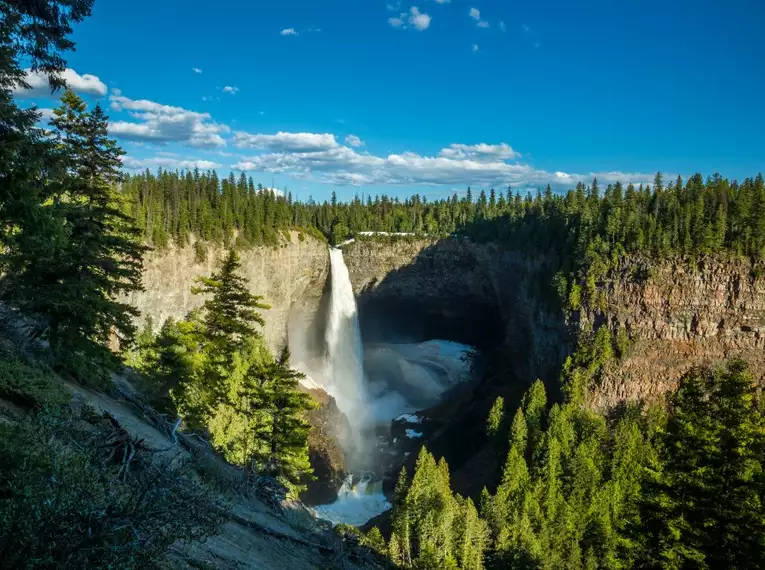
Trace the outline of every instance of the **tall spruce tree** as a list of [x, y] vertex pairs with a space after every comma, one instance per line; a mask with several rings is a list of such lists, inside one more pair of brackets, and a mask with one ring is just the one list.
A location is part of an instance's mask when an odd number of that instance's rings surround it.
[[640, 505], [641, 522], [637, 532], [637, 566], [663, 568], [760, 568], [765, 557], [765, 476], [765, 417], [751, 377], [744, 362], [734, 361], [721, 370], [694, 370], [684, 377], [677, 392], [671, 399], [671, 415], [660, 440], [661, 468], [645, 481], [643, 492], [645, 498]]
[[260, 452], [253, 457], [261, 472], [268, 474], [296, 487], [313, 472], [308, 457], [307, 438], [310, 427], [304, 414], [315, 407], [309, 395], [298, 390], [299, 380], [305, 376], [289, 366], [290, 351], [285, 346], [279, 359], [264, 366], [256, 366], [248, 375], [248, 380], [254, 375], [255, 383], [245, 382], [244, 397], [249, 400], [263, 402], [265, 424], [258, 428], [255, 434], [260, 444], [254, 447]]
[[115, 335], [122, 345], [131, 342], [135, 329], [133, 320], [139, 313], [133, 306], [118, 299], [128, 293], [141, 289], [142, 257], [146, 248], [139, 243], [139, 235], [130, 218], [116, 204], [113, 189], [119, 178], [121, 149], [107, 136], [108, 120], [99, 107], [88, 113], [85, 103], [71, 91], [65, 91], [60, 107], [54, 110], [55, 143], [65, 169], [46, 209], [57, 223], [56, 231], [43, 236], [51, 254], [17, 264], [9, 280], [15, 291], [13, 300], [23, 312], [47, 324], [47, 336], [57, 366], [83, 381], [100, 383], [108, 379], [108, 373], [119, 366], [121, 360], [108, 348]]
[[63, 166], [52, 142], [36, 124], [40, 116], [35, 109], [21, 110], [13, 99], [14, 90], [29, 87], [21, 62], [29, 63], [31, 72], [39, 72], [48, 78], [52, 90], [65, 85], [61, 75], [67, 66], [62, 54], [75, 46], [68, 37], [72, 32], [71, 25], [88, 17], [94, 0], [52, 0], [45, 2], [0, 0], [0, 241], [2, 245], [0, 267], [3, 277], [0, 283], [0, 299], [10, 306], [23, 309], [30, 297], [41, 295], [40, 291], [34, 291], [34, 282], [26, 282], [32, 290], [19, 288], [16, 277], [27, 270], [28, 264], [34, 262], [45, 264], [56, 259], [60, 245], [67, 240], [60, 220], [55, 219], [46, 203], [52, 189], [57, 187]]
[[66, 91], [51, 123], [56, 128], [56, 140], [60, 150], [67, 158], [67, 171], [61, 191], [56, 195], [54, 208], [65, 221], [68, 243], [52, 272], [41, 271], [42, 282], [50, 285], [51, 299], [44, 302], [43, 311], [49, 317], [51, 346], [65, 365], [75, 369], [90, 368], [89, 362], [101, 362], [113, 366], [119, 363], [106, 348], [112, 336], [116, 335], [121, 343], [131, 343], [135, 330], [133, 321], [139, 314], [135, 306], [116, 300], [128, 293], [141, 290], [142, 258], [146, 248], [139, 243], [140, 236], [132, 218], [122, 212], [113, 189], [120, 179], [121, 157], [123, 152], [108, 135], [108, 118], [98, 104], [89, 114], [83, 101], [71, 91]]
[[265, 323], [258, 310], [271, 308], [262, 302], [262, 297], [250, 293], [245, 278], [238, 273], [241, 268], [241, 261], [236, 251], [231, 249], [221, 263], [219, 270], [210, 277], [197, 277], [198, 286], [192, 289], [193, 293], [207, 296], [203, 306], [203, 317], [207, 347], [207, 351], [213, 363], [225, 366], [231, 366], [235, 353], [241, 350], [248, 339], [261, 336], [256, 325], [261, 326]]

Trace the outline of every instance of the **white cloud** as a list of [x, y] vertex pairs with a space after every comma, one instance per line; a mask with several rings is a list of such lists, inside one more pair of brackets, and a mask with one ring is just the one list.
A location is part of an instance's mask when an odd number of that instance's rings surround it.
[[478, 44], [473, 44], [472, 49], [473, 53], [475, 53], [479, 51], [479, 47]]
[[145, 141], [158, 143], [179, 142], [200, 148], [222, 147], [226, 144], [221, 134], [229, 132], [229, 127], [213, 122], [209, 114], [190, 111], [180, 107], [169, 106], [146, 100], [132, 100], [116, 92], [110, 98], [112, 110], [118, 112], [127, 111], [136, 122], [120, 120], [110, 123], [109, 130], [111, 134], [124, 139]]
[[434, 0], [439, 4], [446, 4], [451, 2], [451, 0]]
[[37, 111], [41, 116], [39, 121], [45, 125], [48, 125], [49, 121], [54, 118], [54, 110], [50, 108], [38, 108]]
[[294, 36], [298, 35], [298, 32], [293, 28], [285, 28], [287, 29], [283, 29], [280, 33], [280, 35], [285, 36]]
[[386, 7], [388, 11], [398, 12], [400, 10], [401, 6], [401, 2], [397, 2], [396, 4], [387, 4]]
[[416, 28], [418, 30], [422, 31], [428, 28], [431, 22], [431, 18], [428, 14], [422, 13], [419, 10], [416, 6], [412, 6], [410, 10], [409, 24]]
[[499, 29], [503, 32], [507, 31], [506, 30], [506, 26], [504, 22], [505, 21], [499, 21]]
[[234, 134], [236, 147], [262, 149], [281, 152], [303, 153], [329, 150], [340, 146], [336, 139], [335, 135], [327, 133], [322, 134], [310, 133], [297, 133], [279, 132], [273, 135], [263, 134], [253, 134], [239, 131]]
[[523, 23], [522, 28], [526, 39], [534, 48], [538, 48], [542, 45], [539, 40], [538, 34], [527, 25]]
[[164, 155], [160, 155], [150, 158], [135, 158], [128, 156], [122, 157], [123, 166], [130, 170], [140, 170], [162, 168], [175, 170], [180, 169], [192, 170], [196, 168], [203, 170], [220, 169], [222, 165], [213, 161], [194, 159], [182, 159], [171, 153]]
[[406, 29], [411, 26], [419, 31], [425, 31], [430, 25], [432, 20], [431, 16], [420, 11], [418, 7], [412, 6], [409, 11], [400, 13], [398, 17], [392, 17], [388, 19], [389, 24], [396, 28]]
[[[503, 160], [519, 159], [521, 155], [511, 148], [508, 144], [504, 143], [493, 145], [482, 143], [475, 145], [470, 145], [455, 143], [440, 151], [439, 156], [458, 159], [464, 159], [468, 158], [477, 160], [488, 159], [494, 160], [498, 159]], [[477, 45], [474, 45], [474, 51], [477, 51]]]
[[192, 71], [198, 74], [201, 74], [203, 69], [195, 67], [191, 69], [193, 70]]
[[441, 150], [436, 157], [410, 152], [378, 156], [338, 144], [334, 135], [306, 133], [278, 133], [274, 135], [246, 135], [248, 140], [257, 143], [251, 146], [270, 151], [256, 156], [243, 157], [232, 167], [238, 170], [277, 173], [303, 179], [309, 179], [322, 183], [348, 185], [429, 185], [453, 187], [457, 186], [534, 187], [550, 183], [558, 187], [571, 186], [580, 181], [588, 182], [595, 176], [605, 184], [619, 180], [625, 182], [650, 182], [652, 175], [639, 173], [627, 174], [619, 172], [589, 173], [584, 175], [545, 171], [517, 161], [520, 155], [505, 143], [468, 145], [455, 143]]
[[[61, 75], [69, 89], [77, 93], [98, 96], [105, 96], [108, 90], [106, 85], [97, 76], [89, 74], [80, 75], [71, 68], [67, 68]], [[25, 69], [25, 75], [24, 80], [30, 88], [26, 89], [18, 85], [13, 87], [13, 93], [18, 97], [34, 97], [32, 98], [52, 96], [47, 75], [41, 72], [32, 72], [31, 69]]]
[[233, 86], [224, 86], [222, 90], [223, 90], [224, 93], [229, 93], [232, 95], [234, 95], [240, 91], [241, 90], [237, 87]]
[[469, 11], [469, 16], [477, 22], [476, 26], [483, 28], [489, 28], [489, 22], [481, 19], [481, 14], [480, 10], [472, 6]]
[[353, 147], [359, 147], [364, 145], [364, 142], [357, 136], [352, 134], [345, 137], [344, 141], [346, 145]]

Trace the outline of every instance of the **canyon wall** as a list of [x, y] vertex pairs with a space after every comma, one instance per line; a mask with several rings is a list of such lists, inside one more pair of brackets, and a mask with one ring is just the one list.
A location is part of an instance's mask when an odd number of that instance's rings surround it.
[[[748, 260], [713, 256], [692, 261], [677, 259], [659, 261], [638, 257], [625, 259], [598, 284], [605, 297], [605, 307], [573, 314], [566, 323], [561, 311], [556, 309], [549, 283], [557, 263], [554, 259], [527, 256], [489, 244], [477, 244], [465, 239], [407, 239], [358, 241], [342, 247], [358, 302], [365, 340], [375, 340], [376, 335], [417, 341], [435, 337], [461, 341], [487, 349], [501, 347], [512, 356], [516, 377], [526, 383], [540, 376], [550, 385], [556, 383], [561, 365], [579, 329], [603, 323], [613, 329], [626, 328], [634, 342], [627, 357], [607, 367], [600, 386], [592, 393], [592, 405], [608, 408], [626, 400], [649, 399], [674, 387], [676, 381], [689, 367], [730, 358], [743, 358], [750, 362], [757, 379], [765, 378], [765, 279]], [[243, 272], [253, 290], [272, 306], [263, 312], [266, 323], [263, 334], [272, 350], [277, 351], [288, 342], [288, 330], [303, 334], [312, 327], [328, 285], [329, 268], [327, 244], [305, 235], [302, 241], [295, 232], [276, 247], [255, 248], [241, 252]], [[210, 275], [225, 249], [208, 245], [207, 261], [197, 263], [193, 247], [150, 253], [146, 258], [144, 278], [146, 290], [128, 298], [158, 325], [168, 317], [180, 318], [203, 301], [189, 291], [197, 275]]]
[[606, 301], [605, 309], [583, 312], [576, 325], [584, 327], [603, 322], [613, 330], [625, 327], [634, 343], [625, 358], [607, 367], [599, 386], [591, 392], [591, 403], [598, 408], [608, 408], [626, 400], [651, 399], [675, 387], [677, 379], [692, 366], [713, 364], [725, 359], [742, 358], [750, 363], [750, 370], [761, 384], [765, 378], [765, 280], [760, 269], [748, 260], [717, 256], [690, 261], [678, 258], [659, 261], [639, 257], [623, 260], [619, 267], [609, 272], [600, 285]]
[[[260, 296], [272, 308], [261, 311], [266, 323], [263, 332], [267, 344], [276, 354], [287, 344], [289, 326], [308, 328], [317, 311], [329, 272], [327, 244], [304, 234], [301, 240], [297, 232], [290, 232], [289, 239], [283, 235], [278, 246], [251, 248], [240, 252], [242, 266], [241, 273], [248, 281], [252, 292]], [[151, 252], [146, 255], [143, 276], [145, 291], [132, 294], [126, 300], [141, 309], [142, 320], [151, 315], [156, 330], [168, 317], [181, 320], [190, 310], [200, 307], [204, 299], [199, 295], [192, 295], [191, 290], [196, 276], [210, 276], [227, 250], [213, 244], [207, 244], [206, 261], [198, 262], [194, 246]]]
[[459, 341], [486, 349], [501, 347], [512, 355], [518, 377], [525, 381], [539, 377], [552, 381], [556, 380], [559, 368], [568, 351], [568, 336], [562, 313], [556, 311], [545, 301], [549, 298], [553, 259], [533, 258], [489, 244], [478, 244], [466, 239], [429, 240], [424, 238], [390, 241], [358, 241], [344, 247], [344, 255], [359, 303], [363, 331], [366, 341], [382, 323], [391, 322], [394, 336], [404, 326], [398, 326], [398, 321], [408, 322], [411, 331], [418, 335], [415, 341], [436, 338]]

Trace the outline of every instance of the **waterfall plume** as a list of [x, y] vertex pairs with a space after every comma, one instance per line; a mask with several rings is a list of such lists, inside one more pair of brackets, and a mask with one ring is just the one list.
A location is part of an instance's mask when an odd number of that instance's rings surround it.
[[334, 397], [340, 409], [348, 418], [356, 433], [369, 421], [363, 364], [363, 349], [356, 302], [347, 266], [345, 264], [342, 251], [336, 248], [330, 248], [331, 277], [331, 296], [325, 338], [327, 350], [326, 365], [326, 388], [328, 393]]

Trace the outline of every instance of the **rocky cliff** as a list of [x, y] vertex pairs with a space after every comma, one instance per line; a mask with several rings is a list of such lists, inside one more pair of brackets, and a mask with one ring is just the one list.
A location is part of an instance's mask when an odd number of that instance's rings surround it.
[[751, 371], [761, 383], [765, 378], [765, 282], [761, 266], [754, 265], [748, 260], [720, 256], [703, 258], [691, 261], [678, 258], [659, 261], [642, 258], [626, 259], [599, 284], [605, 296], [605, 309], [582, 313], [576, 324], [581, 327], [602, 323], [614, 330], [625, 327], [634, 343], [626, 358], [606, 368], [601, 382], [591, 394], [592, 404], [601, 408], [608, 408], [626, 400], [651, 399], [675, 387], [677, 379], [691, 367], [716, 363], [724, 359], [741, 358], [749, 362]]
[[440, 338], [464, 342], [486, 350], [501, 346], [514, 357], [518, 375], [523, 378], [555, 378], [568, 350], [567, 332], [563, 315], [553, 309], [547, 301], [551, 295], [550, 284], [554, 259], [533, 258], [489, 244], [477, 244], [465, 239], [429, 240], [425, 238], [387, 241], [358, 241], [344, 247], [344, 255], [355, 291], [358, 295], [362, 330], [365, 340], [376, 340], [376, 336], [421, 340]]
[[[735, 357], [747, 359], [759, 381], [765, 378], [765, 282], [761, 269], [744, 260], [718, 257], [692, 261], [677, 259], [659, 261], [636, 257], [624, 260], [598, 283], [604, 301], [598, 310], [581, 311], [566, 317], [558, 306], [550, 282], [560, 262], [547, 256], [532, 257], [496, 246], [459, 239], [408, 239], [356, 241], [342, 248], [358, 303], [364, 341], [406, 342], [440, 338], [468, 343], [496, 356], [483, 382], [432, 412], [424, 441], [435, 454], [447, 456], [458, 490], [473, 494], [471, 482], [491, 480], [496, 461], [480, 450], [486, 413], [499, 394], [511, 406], [518, 402], [525, 389], [536, 377], [545, 380], [554, 399], [562, 363], [575, 344], [578, 332], [594, 325], [626, 329], [634, 342], [626, 358], [608, 365], [590, 397], [592, 406], [609, 409], [627, 400], [650, 399], [673, 388], [678, 378], [690, 367]], [[272, 349], [279, 349], [293, 335], [315, 334], [327, 301], [329, 267], [326, 245], [310, 238], [301, 242], [295, 237], [276, 248], [257, 249], [242, 253], [243, 269], [253, 289], [273, 306], [266, 314], [266, 337]], [[202, 301], [188, 292], [194, 275], [209, 274], [223, 251], [212, 249], [206, 263], [195, 263], [193, 248], [183, 250], [149, 255], [146, 266], [146, 292], [135, 296], [134, 303], [158, 322], [169, 316], [180, 317]], [[323, 444], [331, 442], [328, 409], [314, 418], [312, 457], [324, 481], [312, 491], [317, 501], [331, 499], [345, 471], [336, 446]]]
[[[765, 380], [765, 273], [762, 267], [734, 256], [658, 260], [641, 257], [626, 258], [597, 284], [606, 301], [600, 309], [571, 314], [567, 321], [557, 308], [550, 282], [557, 263], [555, 259], [527, 256], [492, 245], [454, 239], [440, 241], [411, 239], [394, 241], [361, 241], [346, 246], [344, 255], [359, 300], [362, 324], [369, 312], [374, 320], [396, 321], [396, 314], [409, 321], [420, 319], [430, 322], [427, 334], [471, 342], [483, 347], [496, 346], [499, 339], [504, 350], [513, 355], [515, 376], [527, 383], [538, 376], [551, 385], [557, 381], [562, 361], [574, 343], [579, 330], [604, 324], [614, 330], [625, 328], [633, 342], [627, 358], [609, 366], [592, 396], [592, 405], [609, 408], [627, 400], [649, 399], [674, 388], [677, 379], [689, 368], [731, 358], [747, 359], [757, 379]], [[372, 322], [365, 327], [375, 332]]]
[[[252, 292], [263, 297], [264, 302], [270, 305], [270, 309], [262, 311], [266, 324], [263, 332], [269, 346], [276, 354], [287, 343], [289, 326], [308, 327], [317, 311], [329, 270], [327, 244], [304, 234], [302, 240], [297, 232], [291, 232], [288, 239], [284, 235], [278, 246], [253, 248], [241, 251], [242, 273], [249, 283]], [[202, 305], [203, 299], [190, 291], [196, 276], [210, 276], [227, 250], [219, 246], [206, 245], [206, 260], [199, 261], [194, 247], [174, 248], [148, 253], [145, 259], [143, 276], [145, 291], [133, 294], [126, 300], [140, 309], [143, 318], [150, 315], [157, 328], [169, 317], [177, 319], [184, 318], [189, 311]]]

